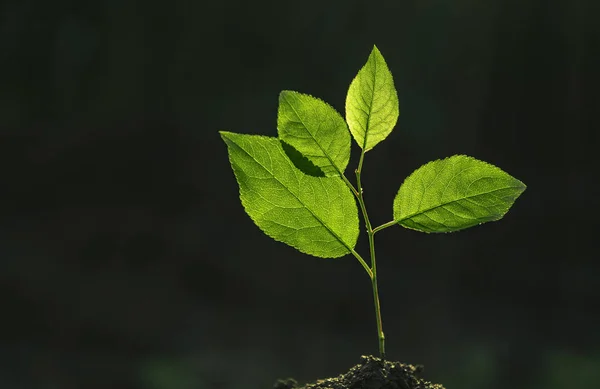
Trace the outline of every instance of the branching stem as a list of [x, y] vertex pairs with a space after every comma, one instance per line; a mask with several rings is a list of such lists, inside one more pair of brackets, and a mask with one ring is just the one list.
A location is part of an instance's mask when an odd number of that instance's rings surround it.
[[394, 220], [391, 221], [386, 223], [385, 223], [373, 229], [373, 233], [375, 233], [388, 227], [398, 224], [398, 222]]

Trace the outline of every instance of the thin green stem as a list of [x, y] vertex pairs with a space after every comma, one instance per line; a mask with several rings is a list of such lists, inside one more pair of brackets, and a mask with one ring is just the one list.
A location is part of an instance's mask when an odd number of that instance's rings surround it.
[[372, 280], [373, 277], [373, 274], [371, 269], [360, 255], [353, 249], [351, 249], [351, 253], [356, 257], [366, 271], [369, 276]]
[[390, 227], [397, 224], [398, 222], [394, 220], [391, 221], [386, 223], [385, 223], [373, 229], [373, 233], [375, 233], [388, 227]]
[[[372, 271], [362, 257], [353, 249], [351, 249], [351, 252], [357, 259], [366, 271], [370, 278], [373, 276]], [[344, 172], [339, 172], [341, 177], [347, 186], [355, 196], [355, 197], [359, 198], [359, 192], [352, 184], [343, 173]], [[360, 203], [360, 198], [359, 201]]]
[[377, 329], [379, 344], [379, 353], [381, 358], [385, 360], [385, 338], [382, 327], [381, 313], [377, 281], [377, 274], [374, 239], [374, 231], [369, 219], [365, 204], [361, 180], [361, 172], [365, 153], [363, 148], [360, 158], [358, 167], [355, 172], [356, 173], [357, 187], [357, 196], [365, 223], [368, 235], [370, 250], [371, 264], [370, 273], [370, 277], [372, 285], [375, 309]]
[[358, 198], [359, 197], [359, 193], [358, 191], [347, 178], [342, 172], [340, 172], [340, 176], [343, 180], [347, 186], [355, 196], [356, 197]]
[[385, 336], [382, 327], [381, 311], [380, 306], [379, 296], [377, 283], [376, 264], [374, 254], [374, 249], [372, 249], [373, 260], [372, 265], [372, 269], [373, 277], [371, 278], [372, 284], [375, 309], [377, 328], [379, 344], [379, 351], [381, 359], [385, 359]]
[[[361, 151], [361, 154], [359, 160], [358, 166], [356, 170], [359, 174], [362, 172], [362, 168], [364, 160], [364, 156], [366, 152], [364, 151], [364, 147]], [[356, 183], [359, 185], [360, 187], [360, 183]], [[366, 140], [365, 141], [366, 143]]]

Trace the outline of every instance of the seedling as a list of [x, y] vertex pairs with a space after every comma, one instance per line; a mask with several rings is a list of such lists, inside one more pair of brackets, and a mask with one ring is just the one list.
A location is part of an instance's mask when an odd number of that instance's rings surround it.
[[[346, 98], [346, 120], [328, 104], [312, 96], [291, 91], [284, 91], [280, 93], [277, 125], [278, 137], [239, 134], [224, 131], [220, 133], [228, 148], [229, 159], [240, 189], [240, 198], [246, 212], [261, 230], [273, 239], [287, 244], [304, 253], [323, 258], [336, 258], [351, 254], [358, 260], [371, 280], [374, 301], [380, 357], [385, 359], [385, 339], [383, 331], [378, 290], [374, 237], [381, 230], [396, 225], [428, 233], [452, 232], [502, 218], [526, 187], [523, 183], [493, 165], [465, 155], [457, 155], [427, 163], [410, 174], [401, 185], [393, 203], [393, 220], [375, 227], [371, 224], [365, 204], [361, 176], [366, 153], [387, 137], [396, 125], [399, 113], [398, 99], [392, 76], [380, 51], [374, 47], [366, 63], [351, 83]], [[368, 236], [370, 266], [355, 249], [359, 231], [358, 207], [361, 212]], [[344, 174], [350, 158], [351, 135], [362, 150], [355, 173], [356, 187]]]

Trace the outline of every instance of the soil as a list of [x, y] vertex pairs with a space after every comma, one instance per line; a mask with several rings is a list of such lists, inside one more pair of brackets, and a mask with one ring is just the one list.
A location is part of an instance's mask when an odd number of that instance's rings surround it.
[[418, 377], [423, 370], [423, 366], [416, 366], [397, 362], [385, 361], [379, 358], [372, 356], [362, 356], [360, 363], [353, 367], [347, 372], [340, 375], [338, 377], [321, 379], [300, 387], [294, 378], [281, 379], [276, 382], [273, 389], [445, 389], [441, 384], [433, 384]]

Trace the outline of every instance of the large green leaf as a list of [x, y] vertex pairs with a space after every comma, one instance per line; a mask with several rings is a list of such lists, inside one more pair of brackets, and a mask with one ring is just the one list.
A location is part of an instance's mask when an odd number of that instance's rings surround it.
[[221, 131], [221, 135], [228, 147], [229, 158], [239, 186], [241, 201], [247, 213], [263, 232], [274, 239], [285, 243], [305, 253], [324, 258], [340, 257], [351, 252], [355, 245], [358, 237], [358, 210], [353, 195], [340, 177], [314, 177], [303, 173], [294, 166], [283, 149], [279, 139], [255, 135], [245, 135]]
[[325, 102], [312, 96], [291, 91], [282, 91], [279, 98], [278, 121], [278, 130], [279, 138], [292, 146], [310, 161], [324, 172], [326, 176], [342, 175], [350, 159], [350, 135], [345, 121], [337, 111]]
[[525, 184], [491, 164], [463, 155], [457, 155], [441, 160], [432, 161], [414, 171], [402, 184], [394, 200], [393, 211], [395, 221], [405, 227], [425, 232], [449, 232], [463, 229], [486, 222], [501, 219], [517, 198], [526, 188]]
[[365, 152], [371, 149], [389, 135], [396, 124], [399, 113], [398, 99], [392, 76], [383, 57], [378, 49], [374, 47], [365, 65], [358, 73], [350, 85], [346, 100], [346, 117], [351, 133], [358, 144]]

